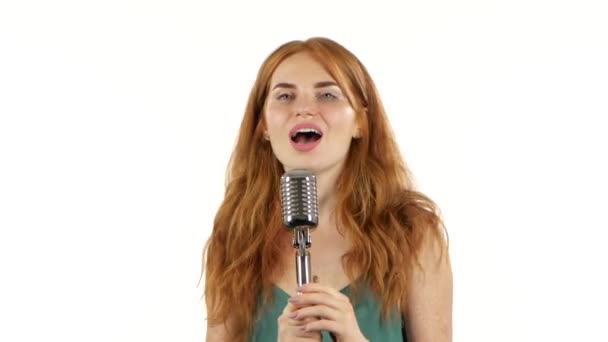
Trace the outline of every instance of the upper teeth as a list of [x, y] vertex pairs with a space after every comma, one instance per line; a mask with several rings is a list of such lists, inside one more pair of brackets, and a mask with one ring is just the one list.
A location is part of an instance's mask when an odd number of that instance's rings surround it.
[[320, 135], [322, 134], [314, 128], [302, 128], [300, 129], [299, 129], [293, 133], [292, 137], [295, 137], [296, 134], [301, 133], [314, 133]]

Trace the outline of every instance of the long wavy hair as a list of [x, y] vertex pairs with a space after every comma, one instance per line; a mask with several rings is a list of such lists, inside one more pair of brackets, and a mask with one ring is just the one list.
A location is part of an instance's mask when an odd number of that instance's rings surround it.
[[260, 68], [250, 93], [236, 143], [228, 165], [224, 198], [215, 216], [212, 232], [203, 252], [204, 295], [206, 302], [209, 325], [222, 324], [230, 320], [231, 341], [245, 341], [250, 333], [258, 306], [267, 304], [274, 280], [283, 272], [281, 258], [290, 237], [282, 227], [280, 210], [279, 185], [283, 167], [274, 155], [269, 142], [264, 139], [264, 106], [269, 92], [271, 76], [281, 62], [295, 53], [307, 52], [322, 64], [343, 90], [356, 113], [361, 132], [360, 138], [353, 140], [336, 187], [337, 198], [335, 212], [339, 230], [351, 240], [352, 248], [342, 259], [343, 267], [351, 282], [362, 276], [365, 284], [381, 303], [384, 318], [394, 309], [401, 310], [408, 287], [408, 279], [414, 267], [419, 264], [417, 257], [424, 238], [431, 236], [439, 242], [444, 241], [444, 228], [437, 205], [425, 195], [415, 190], [411, 175], [401, 155], [375, 85], [367, 70], [355, 55], [335, 41], [320, 36], [303, 41], [297, 40], [281, 45], [267, 57]]

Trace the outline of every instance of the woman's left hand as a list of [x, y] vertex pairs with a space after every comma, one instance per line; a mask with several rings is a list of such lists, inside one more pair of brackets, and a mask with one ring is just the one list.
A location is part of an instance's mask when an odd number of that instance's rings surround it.
[[289, 302], [302, 307], [292, 313], [291, 318], [298, 320], [303, 320], [311, 318], [317, 318], [304, 326], [307, 331], [319, 331], [324, 330], [333, 334], [338, 342], [346, 341], [351, 342], [367, 341], [359, 329], [354, 310], [348, 297], [335, 289], [321, 285], [317, 283], [309, 283], [298, 288], [299, 295], [294, 296], [289, 299]]

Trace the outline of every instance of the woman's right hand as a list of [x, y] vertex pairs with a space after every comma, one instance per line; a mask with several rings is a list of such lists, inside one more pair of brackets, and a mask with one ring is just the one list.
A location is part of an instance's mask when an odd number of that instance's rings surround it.
[[303, 330], [304, 326], [311, 320], [300, 320], [292, 318], [289, 315], [300, 307], [288, 302], [278, 320], [278, 342], [318, 342], [322, 341], [320, 332], [307, 332]]

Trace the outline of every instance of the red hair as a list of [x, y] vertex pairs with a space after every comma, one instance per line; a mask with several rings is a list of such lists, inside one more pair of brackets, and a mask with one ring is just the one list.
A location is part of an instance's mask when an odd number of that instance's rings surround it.
[[366, 284], [381, 302], [384, 316], [392, 309], [401, 309], [408, 289], [407, 282], [414, 266], [423, 240], [429, 234], [439, 242], [443, 242], [443, 226], [437, 206], [432, 200], [414, 189], [410, 172], [402, 158], [374, 83], [364, 65], [348, 50], [336, 42], [326, 38], [311, 38], [305, 41], [293, 41], [283, 44], [270, 54], [260, 67], [248, 100], [236, 144], [229, 163], [224, 198], [216, 214], [211, 235], [203, 252], [203, 269], [205, 273], [205, 293], [209, 325], [223, 324], [230, 319], [233, 323], [231, 340], [245, 341], [250, 334], [260, 293], [267, 302], [273, 282], [281, 272], [281, 257], [290, 237], [282, 227], [279, 200], [279, 180], [284, 171], [263, 134], [265, 126], [263, 108], [269, 92], [271, 75], [281, 62], [295, 53], [307, 52], [322, 64], [343, 90], [357, 114], [361, 137], [353, 140], [342, 172], [336, 185], [336, 214], [339, 230], [348, 236], [354, 247], [342, 258], [344, 269], [351, 282], [361, 273]]

